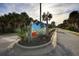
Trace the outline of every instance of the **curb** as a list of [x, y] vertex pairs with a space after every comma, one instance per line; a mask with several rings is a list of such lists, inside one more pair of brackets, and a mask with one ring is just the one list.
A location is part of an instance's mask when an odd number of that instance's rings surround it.
[[55, 31], [52, 36], [50, 41], [49, 42], [38, 46], [34, 46], [28, 47], [21, 45], [17, 43], [15, 45], [15, 50], [16, 54], [14, 55], [23, 55], [24, 57], [24, 55], [28, 56], [33, 55], [31, 56], [36, 55], [43, 55], [49, 53], [53, 50], [54, 50], [55, 46], [56, 48], [57, 42], [57, 37], [56, 39], [57, 35], [56, 31]]
[[[1, 55], [8, 55], [9, 52], [13, 53], [13, 55], [18, 56], [39, 56], [49, 53], [53, 50], [54, 50], [57, 44], [57, 31], [55, 30], [52, 36], [50, 41], [49, 42], [38, 46], [34, 46], [28, 47], [21, 45], [17, 43], [20, 39], [18, 37], [15, 42], [14, 42], [5, 49], [5, 51], [3, 51], [2, 50]], [[12, 51], [14, 52], [11, 52]]]
[[55, 31], [51, 38], [53, 47], [55, 48], [57, 44], [57, 30], [55, 30]]
[[42, 47], [44, 47], [51, 44], [51, 41], [48, 41], [50, 42], [37, 46], [33, 46], [27, 47], [29, 46], [24, 46], [18, 43], [16, 43], [17, 46], [25, 49], [34, 49]]
[[57, 37], [57, 32], [56, 29], [52, 36], [50, 41], [44, 44], [37, 46], [29, 46], [31, 47], [20, 45], [22, 44], [15, 43], [16, 45], [22, 48], [27, 49], [33, 49], [37, 48], [44, 47], [52, 43], [53, 47], [55, 48], [56, 47]]

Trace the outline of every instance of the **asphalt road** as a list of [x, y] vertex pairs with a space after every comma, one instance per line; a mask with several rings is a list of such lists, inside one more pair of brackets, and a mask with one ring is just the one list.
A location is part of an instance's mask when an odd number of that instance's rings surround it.
[[73, 56], [74, 55], [79, 56], [79, 36], [78, 36], [74, 34], [73, 33], [73, 32], [67, 30], [61, 29], [57, 29], [57, 34], [58, 32], [57, 37], [58, 35], [57, 39], [58, 37], [58, 43], [61, 44], [59, 45], [64, 47], [71, 52]]
[[[78, 36], [74, 34], [70, 31], [65, 30], [61, 29], [57, 29], [57, 45], [55, 49], [50, 52], [46, 54], [40, 56], [79, 56], [79, 36]], [[0, 40], [0, 49], [1, 51], [1, 46], [3, 49], [9, 45], [14, 41], [16, 41], [15, 38], [18, 38], [14, 35], [9, 35], [11, 36], [8, 35], [7, 39], [1, 39], [1, 36], [2, 38], [6, 37], [7, 36], [3, 36], [3, 37], [1, 35]], [[14, 48], [13, 48], [9, 50], [4, 52], [5, 53], [0, 54], [2, 55], [5, 56], [3, 55], [8, 56], [14, 56], [16, 52], [15, 53]], [[8, 40], [9, 38], [10, 40], [11, 41]], [[4, 44], [5, 42], [5, 46]], [[2, 47], [3, 45], [4, 47]], [[13, 38], [13, 39], [12, 40], [12, 38]], [[22, 54], [22, 51], [21, 52]], [[20, 53], [20, 52], [19, 51], [19, 53]]]

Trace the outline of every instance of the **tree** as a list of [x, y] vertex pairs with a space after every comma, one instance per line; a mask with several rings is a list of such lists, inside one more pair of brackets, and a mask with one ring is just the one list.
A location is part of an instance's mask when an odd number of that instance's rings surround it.
[[48, 11], [46, 15], [45, 11], [42, 16], [43, 20], [46, 21], [46, 33], [48, 36], [48, 21], [51, 20], [52, 16], [52, 13], [51, 15]]
[[77, 11], [72, 11], [69, 16], [69, 20], [71, 24], [72, 27], [74, 27], [74, 30], [78, 30], [78, 26], [77, 22], [79, 18], [79, 12]]
[[32, 24], [33, 18], [30, 17], [27, 22], [28, 24], [28, 42], [31, 42], [32, 40]]
[[[58, 25], [60, 27], [65, 29], [68, 29], [73, 31], [79, 31], [79, 12], [78, 11], [73, 11], [69, 14], [69, 18], [66, 20], [63, 21], [62, 25], [60, 24], [60, 25]], [[62, 26], [63, 25], [63, 26]]]
[[51, 22], [52, 28], [54, 28], [56, 26], [54, 21]]

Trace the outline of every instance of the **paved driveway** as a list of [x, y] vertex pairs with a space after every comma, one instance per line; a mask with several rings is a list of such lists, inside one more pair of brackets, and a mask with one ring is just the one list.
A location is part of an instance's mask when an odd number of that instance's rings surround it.
[[6, 48], [7, 50], [7, 46], [8, 48], [12, 43], [16, 41], [18, 37], [16, 34], [8, 34], [4, 35], [0, 35], [0, 52], [3, 52]]

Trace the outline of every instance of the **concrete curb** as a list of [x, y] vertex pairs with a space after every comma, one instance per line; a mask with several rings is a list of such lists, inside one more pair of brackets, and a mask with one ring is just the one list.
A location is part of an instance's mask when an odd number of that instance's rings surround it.
[[51, 38], [52, 42], [53, 48], [55, 48], [57, 44], [57, 30], [55, 30], [55, 31]]
[[50, 42], [37, 46], [29, 46], [31, 47], [21, 45], [18, 43], [16, 43], [16, 45], [22, 48], [27, 49], [34, 49], [47, 46], [47, 45], [51, 44], [51, 41], [48, 41]]
[[16, 45], [22, 48], [29, 49], [33, 49], [43, 47], [48, 45], [52, 43], [53, 47], [55, 48], [56, 47], [57, 37], [57, 32], [56, 29], [52, 36], [50, 41], [47, 43], [37, 46], [29, 46], [31, 47], [21, 45], [21, 44], [16, 43]]
[[[57, 35], [56, 31], [55, 31], [52, 36], [50, 41], [47, 43], [37, 46], [33, 46], [29, 47], [23, 46], [17, 43], [15, 44], [16, 54], [14, 55], [42, 55], [48, 53], [49, 53], [56, 47], [57, 37], [56, 39]], [[19, 53], [22, 52], [21, 54]]]

